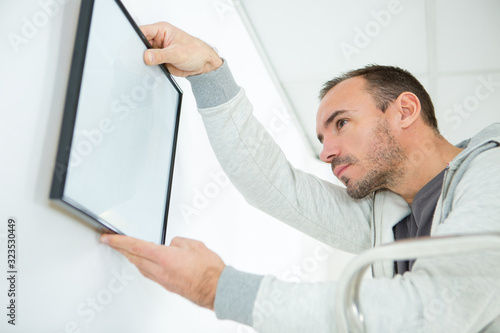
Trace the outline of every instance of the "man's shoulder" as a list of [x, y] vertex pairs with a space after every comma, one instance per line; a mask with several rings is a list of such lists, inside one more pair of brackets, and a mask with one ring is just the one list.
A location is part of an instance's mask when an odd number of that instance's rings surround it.
[[488, 149], [477, 150], [475, 154], [470, 154], [467, 159], [467, 161], [461, 164], [455, 172], [455, 182], [457, 182], [457, 188], [471, 193], [474, 192], [477, 194], [494, 191], [497, 192], [500, 185], [500, 174], [499, 170], [500, 160], [500, 146], [489, 143], [485, 145]]
[[453, 171], [459, 169], [463, 172], [471, 166], [469, 164], [478, 158], [483, 159], [493, 158], [500, 153], [498, 149], [494, 149], [500, 147], [500, 123], [495, 123], [482, 130], [474, 136], [469, 139], [463, 141], [456, 146], [464, 149], [461, 153], [456, 156], [453, 161], [450, 162], [449, 169]]
[[479, 146], [485, 143], [490, 142], [496, 142], [500, 145], [500, 123], [493, 123], [480, 131], [472, 137], [459, 143], [457, 147], [463, 148], [467, 150], [473, 150]]
[[496, 173], [498, 173], [500, 178], [500, 168], [499, 170], [500, 162], [500, 145], [489, 145], [489, 149], [482, 150], [472, 158], [467, 168], [472, 168], [491, 169]]

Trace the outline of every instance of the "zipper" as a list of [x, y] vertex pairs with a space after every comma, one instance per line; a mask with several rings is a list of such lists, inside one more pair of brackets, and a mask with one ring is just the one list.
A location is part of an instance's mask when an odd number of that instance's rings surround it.
[[[375, 248], [376, 240], [376, 232], [375, 213], [375, 201], [376, 193], [375, 191], [373, 198], [372, 220], [373, 237], [372, 248]], [[375, 278], [374, 269], [374, 263], [372, 263], [371, 266], [372, 278]]]
[[[448, 163], [445, 169], [445, 172], [443, 176], [443, 179], [441, 191], [440, 207], [441, 209], [439, 223], [442, 221], [444, 212], [443, 207], [444, 199], [446, 195], [447, 194], [443, 192], [445, 191], [446, 178], [448, 174], [450, 166], [449, 163]], [[431, 225], [431, 229], [432, 231], [432, 227]]]

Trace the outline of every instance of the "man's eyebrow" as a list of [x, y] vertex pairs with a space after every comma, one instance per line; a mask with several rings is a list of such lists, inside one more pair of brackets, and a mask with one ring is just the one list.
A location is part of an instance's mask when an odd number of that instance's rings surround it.
[[[333, 121], [334, 123], [335, 118], [345, 113], [354, 110], [336, 110], [329, 116], [323, 124], [323, 128], [327, 128]], [[323, 143], [323, 135], [319, 134], [318, 137], [320, 143]]]
[[336, 111], [335, 111], [329, 116], [325, 122], [324, 121], [323, 127], [326, 128], [333, 122], [334, 122], [335, 118], [347, 112], [352, 111], [350, 110], [338, 110]]

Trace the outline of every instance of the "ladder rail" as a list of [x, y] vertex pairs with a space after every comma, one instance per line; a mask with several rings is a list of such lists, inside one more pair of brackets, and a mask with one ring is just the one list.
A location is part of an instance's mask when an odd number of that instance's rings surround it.
[[360, 302], [359, 292], [364, 274], [373, 262], [383, 260], [407, 260], [417, 258], [435, 257], [440, 256], [465, 254], [477, 251], [486, 250], [500, 250], [500, 233], [462, 235], [446, 236], [424, 237], [416, 239], [408, 239], [399, 241], [368, 250], [357, 257], [348, 265], [342, 274], [338, 284], [336, 298], [336, 323], [339, 332], [351, 332], [360, 333], [365, 332], [365, 323], [362, 308]]

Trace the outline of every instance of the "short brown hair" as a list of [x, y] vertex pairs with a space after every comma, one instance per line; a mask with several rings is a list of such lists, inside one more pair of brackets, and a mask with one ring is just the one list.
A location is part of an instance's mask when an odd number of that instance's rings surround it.
[[425, 123], [433, 128], [439, 133], [438, 127], [433, 104], [429, 95], [425, 89], [417, 79], [409, 71], [393, 66], [369, 65], [363, 68], [347, 72], [326, 82], [321, 89], [319, 96], [320, 100], [335, 86], [341, 82], [350, 78], [361, 76], [367, 81], [366, 89], [371, 94], [375, 101], [376, 106], [383, 112], [385, 112], [390, 103], [397, 99], [400, 94], [404, 92], [411, 92], [417, 96], [421, 103], [422, 117]]

